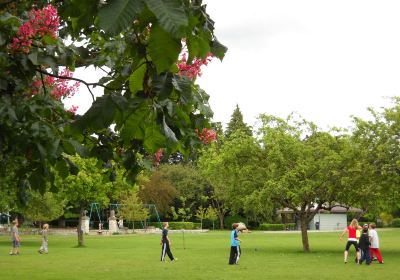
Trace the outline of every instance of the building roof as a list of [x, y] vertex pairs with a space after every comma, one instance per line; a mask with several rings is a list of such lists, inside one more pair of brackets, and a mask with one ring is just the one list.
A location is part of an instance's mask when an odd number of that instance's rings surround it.
[[[362, 209], [351, 207], [347, 208], [342, 206], [334, 206], [330, 211], [322, 209], [319, 210], [319, 213], [328, 212], [334, 214], [345, 213], [349, 212], [358, 213], [362, 213], [363, 211]], [[280, 214], [285, 214], [294, 213], [293, 209], [285, 208], [283, 209], [281, 209], [277, 210], [277, 213]], [[301, 209], [299, 208], [298, 208], [299, 210]], [[313, 210], [312, 208], [311, 210]]]

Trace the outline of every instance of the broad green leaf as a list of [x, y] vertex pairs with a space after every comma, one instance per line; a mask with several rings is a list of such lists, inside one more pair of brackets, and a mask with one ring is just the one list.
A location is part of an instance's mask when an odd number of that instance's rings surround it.
[[38, 53], [36, 49], [33, 49], [28, 56], [29, 60], [35, 65], [38, 65]]
[[46, 185], [46, 182], [45, 177], [44, 177], [42, 172], [38, 169], [35, 169], [30, 175], [28, 180], [32, 188], [38, 190], [42, 193], [44, 193]]
[[37, 150], [38, 150], [40, 155], [42, 159], [45, 159], [47, 156], [47, 152], [45, 148], [40, 143], [36, 143]]
[[163, 116], [163, 126], [164, 134], [167, 138], [170, 141], [174, 142], [178, 142], [178, 141], [175, 134], [167, 124], [165, 120], [165, 116]]
[[74, 126], [82, 129], [86, 129], [90, 132], [103, 129], [109, 127], [113, 123], [116, 110], [116, 106], [112, 100], [111, 95], [104, 95], [97, 98], [88, 111], [80, 118], [75, 122]]
[[224, 57], [226, 52], [227, 52], [228, 48], [222, 44], [215, 38], [213, 39], [211, 46], [211, 51], [213, 54], [215, 56], [221, 60], [223, 60]]
[[181, 0], [171, 0], [167, 1], [159, 0], [145, 0], [148, 7], [155, 15], [161, 27], [166, 31], [176, 38], [181, 38], [184, 34], [184, 28], [188, 26], [188, 19], [184, 8]]
[[121, 111], [125, 111], [126, 110], [128, 106], [128, 102], [126, 98], [124, 96], [117, 94], [112, 94], [111, 97], [112, 101], [117, 105], [117, 109]]
[[2, 34], [1, 32], [0, 35], [0, 46], [3, 46], [6, 42], [6, 40]]
[[60, 140], [61, 139], [53, 137], [54, 141], [49, 145], [48, 149], [49, 155], [53, 157], [53, 158], [57, 157], [57, 152], [59, 148]]
[[209, 44], [211, 37], [210, 33], [206, 32], [199, 32], [196, 36], [192, 35], [187, 36], [187, 40], [186, 41], [189, 53], [188, 61], [192, 61], [195, 57], [200, 58], [206, 58], [208, 53], [210, 52], [210, 48]]
[[67, 164], [69, 168], [69, 172], [74, 175], [77, 175], [79, 172], [79, 167], [73, 162], [68, 158], [65, 158]]
[[143, 90], [143, 87], [144, 77], [146, 73], [147, 67], [146, 63], [145, 63], [142, 65], [131, 74], [129, 78], [129, 87], [132, 94], [135, 94], [137, 91], [142, 90]]
[[115, 35], [121, 32], [128, 27], [133, 25], [134, 18], [142, 11], [144, 6], [142, 0], [134, 0], [136, 1], [128, 0], [112, 0], [107, 2], [108, 4], [101, 8], [99, 14], [99, 23], [101, 28], [111, 35]]
[[48, 35], [45, 35], [42, 39], [45, 43], [47, 45], [53, 45], [57, 43], [57, 39], [52, 37]]
[[55, 167], [58, 172], [58, 173], [63, 179], [67, 177], [69, 175], [69, 171], [68, 166], [65, 160], [63, 159], [59, 159], [56, 164]]
[[68, 140], [68, 141], [73, 147], [75, 152], [81, 156], [82, 157], [86, 157], [88, 153], [87, 149], [80, 143], [77, 141], [73, 139]]
[[184, 76], [174, 75], [173, 80], [172, 78], [172, 83], [176, 91], [180, 93], [181, 99], [184, 103], [188, 103], [192, 102], [193, 98], [192, 89], [192, 82], [189, 78]]
[[153, 82], [153, 90], [159, 97], [160, 100], [164, 100], [168, 98], [168, 97], [172, 91], [172, 76], [170, 72], [165, 72], [167, 73], [163, 73], [155, 78]]
[[0, 89], [5, 91], [6, 90], [8, 86], [8, 82], [6, 80], [2, 79], [0, 79]]
[[[56, 70], [58, 70], [58, 67], [56, 59], [52, 56], [47, 55], [40, 53], [39, 53], [37, 57], [37, 64], [40, 65], [46, 66]], [[58, 71], [53, 71], [56, 72]]]
[[166, 144], [166, 139], [165, 137], [161, 132], [160, 126], [155, 123], [146, 126], [145, 131], [145, 135], [143, 143], [144, 147], [147, 151], [151, 153], [155, 153], [158, 149], [165, 146]]
[[181, 50], [181, 42], [178, 40], [173, 38], [165, 31], [159, 26], [155, 24], [151, 30], [148, 49], [149, 50], [149, 54], [157, 69], [157, 73], [163, 72], [171, 67], [177, 60], [179, 54]]
[[134, 113], [129, 116], [125, 122], [125, 123], [120, 133], [122, 138], [123, 139], [125, 144], [127, 144], [133, 139], [137, 139], [142, 140], [144, 137], [144, 131], [141, 126], [145, 126], [146, 119], [149, 117], [150, 113], [150, 108], [148, 102], [144, 102], [136, 109], [135, 109]]
[[180, 108], [178, 106], [175, 111], [176, 113], [176, 114], [180, 120], [185, 122], [186, 125], [191, 123], [190, 118], [188, 114]]
[[34, 137], [38, 137], [40, 134], [40, 125], [39, 121], [34, 122], [31, 126], [31, 135]]
[[64, 152], [70, 155], [74, 155], [76, 151], [75, 152], [74, 144], [73, 146], [70, 140], [63, 140], [62, 143], [63, 149], [64, 147]]
[[[93, 148], [90, 152], [90, 154], [92, 157], [96, 157], [100, 159], [104, 162], [108, 161], [109, 160], [113, 157], [113, 152], [111, 148], [103, 145], [104, 146], [99, 146], [93, 147]], [[101, 165], [101, 162], [100, 163]]]

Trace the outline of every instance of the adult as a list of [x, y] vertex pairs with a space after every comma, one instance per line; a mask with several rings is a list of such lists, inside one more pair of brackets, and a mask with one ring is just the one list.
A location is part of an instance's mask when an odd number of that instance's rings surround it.
[[357, 260], [357, 264], [359, 264], [360, 256], [359, 248], [357, 240], [357, 230], [361, 228], [358, 223], [357, 219], [353, 219], [348, 227], [344, 230], [339, 239], [340, 240], [342, 240], [343, 236], [347, 233], [348, 233], [348, 238], [345, 249], [344, 254], [344, 261], [345, 265], [347, 263], [348, 255], [349, 250], [352, 244], [355, 247]]

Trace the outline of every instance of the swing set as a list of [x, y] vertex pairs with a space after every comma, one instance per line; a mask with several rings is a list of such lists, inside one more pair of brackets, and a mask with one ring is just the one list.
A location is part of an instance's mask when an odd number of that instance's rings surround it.
[[[157, 208], [154, 204], [144, 204], [144, 207], [148, 208], [150, 214], [148, 218], [144, 222], [140, 220], [143, 229], [147, 228], [147, 225], [150, 221], [151, 216], [154, 214], [157, 220], [158, 226], [158, 227], [162, 229], [162, 225]], [[103, 222], [101, 216], [101, 209], [99, 204], [95, 202], [94, 202], [90, 204], [89, 221], [89, 222], [92, 221], [92, 214], [94, 217], [96, 214], [99, 221], [99, 225], [103, 225]], [[109, 207], [110, 213], [112, 209], [113, 210], [117, 212], [118, 212], [119, 208], [124, 204], [113, 203], [109, 203]], [[99, 229], [100, 231], [100, 226]]]

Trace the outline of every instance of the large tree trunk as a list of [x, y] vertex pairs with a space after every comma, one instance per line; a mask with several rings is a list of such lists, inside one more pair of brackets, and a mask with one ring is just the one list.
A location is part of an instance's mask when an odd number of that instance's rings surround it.
[[300, 215], [300, 222], [302, 239], [303, 249], [304, 252], [309, 252], [310, 250], [309, 246], [308, 233], [308, 220], [306, 216], [307, 215]]
[[62, 217], [58, 219], [58, 227], [61, 228], [65, 228], [66, 226], [66, 222], [64, 218]]
[[83, 247], [84, 245], [84, 229], [83, 218], [85, 215], [85, 211], [84, 207], [81, 207], [80, 209], [80, 213], [78, 226], [77, 230], [78, 236], [78, 247]]
[[218, 214], [217, 212], [219, 218], [220, 224], [220, 228], [221, 230], [224, 229], [224, 213], [219, 211], [218, 210]]

